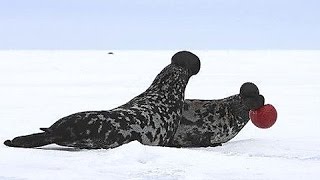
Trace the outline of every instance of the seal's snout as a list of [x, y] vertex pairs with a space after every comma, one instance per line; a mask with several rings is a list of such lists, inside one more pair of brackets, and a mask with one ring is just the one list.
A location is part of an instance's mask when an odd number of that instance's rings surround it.
[[191, 73], [191, 75], [194, 75], [198, 73], [200, 69], [200, 59], [194, 54], [188, 51], [179, 51], [181, 52], [177, 52], [172, 58], [172, 64], [176, 64], [177, 65], [188, 69]]
[[243, 98], [244, 102], [249, 109], [254, 110], [259, 108], [263, 106], [265, 102], [265, 100], [263, 95], [260, 95], [258, 87], [253, 83], [249, 82], [247, 82], [242, 85], [240, 89], [240, 96]]

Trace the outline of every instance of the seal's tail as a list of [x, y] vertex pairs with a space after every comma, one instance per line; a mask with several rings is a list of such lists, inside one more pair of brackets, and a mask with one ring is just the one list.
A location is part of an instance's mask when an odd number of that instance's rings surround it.
[[7, 140], [3, 143], [7, 146], [12, 147], [14, 147], [29, 148], [38, 147], [54, 143], [54, 138], [51, 137], [49, 133], [44, 132], [42, 133], [38, 133], [24, 136], [20, 136], [15, 138], [12, 140]]

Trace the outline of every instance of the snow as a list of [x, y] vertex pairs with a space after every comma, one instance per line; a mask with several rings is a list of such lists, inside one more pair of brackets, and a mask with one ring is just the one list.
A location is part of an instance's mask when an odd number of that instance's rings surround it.
[[[133, 142], [114, 149], [104, 150], [80, 150], [52, 145], [35, 149], [9, 148], [0, 144], [0, 179], [16, 180], [21, 179], [130, 179], [134, 180], [155, 179], [163, 180], [172, 179], [311, 179], [318, 179], [320, 174], [320, 124], [319, 120], [320, 94], [320, 51], [202, 51], [196, 50], [192, 51], [200, 57], [202, 65], [199, 74], [191, 78], [186, 90], [186, 98], [209, 99], [223, 98], [237, 93], [242, 83], [251, 81], [257, 84], [267, 103], [273, 104], [278, 110], [278, 120], [272, 128], [264, 130], [256, 128], [249, 122], [236, 138], [220, 147], [208, 148], [173, 148], [144, 146], [137, 142]], [[48, 127], [58, 119], [78, 111], [110, 109], [126, 102], [146, 89], [151, 83], [154, 77], [168, 64], [175, 51], [114, 51], [113, 55], [108, 54], [109, 51], [0, 51], [0, 142], [21, 135], [38, 132], [38, 127]]]

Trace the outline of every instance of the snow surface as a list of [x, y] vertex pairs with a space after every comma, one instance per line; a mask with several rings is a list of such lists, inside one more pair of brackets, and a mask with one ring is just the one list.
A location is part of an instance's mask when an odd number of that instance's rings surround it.
[[[80, 150], [51, 145], [42, 148], [32, 149], [9, 148], [0, 144], [0, 179], [16, 180], [21, 179], [35, 180], [40, 179], [128, 179], [136, 180], [149, 179], [163, 180], [172, 179], [268, 179], [320, 179], [320, 122], [319, 118], [320, 96], [320, 51], [193, 51], [202, 60], [202, 68], [198, 75], [191, 78], [186, 90], [186, 98], [211, 99], [223, 98], [237, 93], [243, 82], [251, 81], [257, 84], [267, 103], [273, 104], [278, 109], [278, 120], [272, 128], [266, 130], [258, 129], [249, 122], [236, 138], [220, 147], [208, 148], [173, 148], [144, 146], [137, 142], [133, 142], [114, 149], [104, 150]], [[114, 51], [113, 56], [106, 51], [0, 51], [0, 143], [15, 136], [38, 132], [38, 127], [47, 127], [60, 118], [75, 112], [87, 110], [107, 110], [122, 104], [144, 91], [151, 83], [155, 76], [168, 64], [175, 51]]]

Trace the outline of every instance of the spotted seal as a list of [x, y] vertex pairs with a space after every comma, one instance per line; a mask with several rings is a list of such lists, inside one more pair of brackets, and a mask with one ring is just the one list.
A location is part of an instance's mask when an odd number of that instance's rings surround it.
[[180, 51], [171, 58], [171, 63], [162, 70], [157, 76], [149, 88], [144, 92], [123, 105], [108, 111], [90, 111], [77, 113], [64, 117], [56, 122], [48, 128], [39, 128], [44, 132], [24, 136], [20, 136], [4, 142], [5, 145], [13, 147], [20, 147], [27, 148], [38, 147], [54, 143], [63, 146], [91, 149], [96, 149], [101, 148], [105, 149], [117, 147], [128, 142], [136, 140], [145, 145], [154, 145], [165, 146], [172, 138], [176, 130], [182, 116], [182, 110], [184, 98], [184, 92], [187, 84], [191, 76], [197, 74], [200, 69], [200, 61], [198, 57], [192, 53], [187, 51]]
[[174, 137], [169, 146], [174, 147], [205, 147], [212, 146], [210, 147], [218, 146], [228, 141], [236, 136], [249, 120], [249, 113], [250, 109], [256, 109], [264, 105], [264, 97], [259, 94], [258, 87], [254, 84], [249, 82], [243, 84], [240, 89], [240, 93], [220, 100], [206, 100], [188, 99], [184, 101], [183, 116]]

